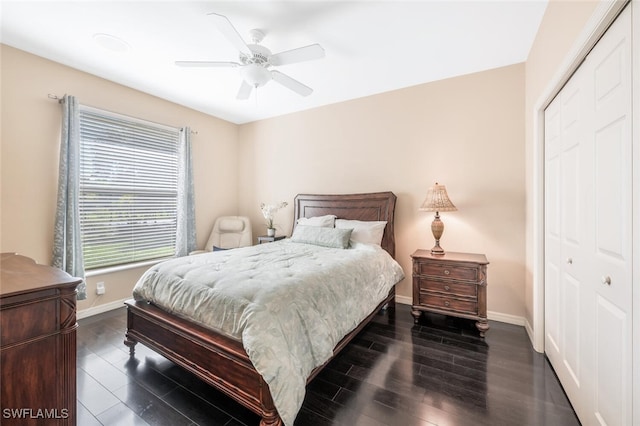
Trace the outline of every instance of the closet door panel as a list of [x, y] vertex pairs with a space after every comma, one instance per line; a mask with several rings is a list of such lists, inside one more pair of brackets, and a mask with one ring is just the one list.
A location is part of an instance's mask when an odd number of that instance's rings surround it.
[[605, 257], [611, 257], [611, 261], [625, 261], [630, 247], [630, 217], [629, 213], [631, 206], [629, 185], [625, 182], [630, 182], [631, 176], [630, 172], [631, 152], [626, 149], [630, 144], [624, 139], [627, 134], [625, 128], [627, 124], [626, 120], [622, 118], [597, 131], [595, 139], [595, 195], [596, 229], [595, 242], [598, 255]]
[[574, 248], [580, 243], [581, 232], [580, 208], [581, 180], [581, 144], [583, 140], [581, 133], [582, 129], [581, 108], [583, 108], [585, 95], [581, 78], [568, 83], [565, 87], [561, 97], [562, 102], [561, 121], [561, 144], [562, 148], [561, 159], [561, 166], [559, 170], [559, 176], [561, 184], [561, 225], [563, 240], [563, 244], [569, 244], [571, 248], [567, 255], [575, 254]]
[[560, 351], [560, 275], [560, 271], [556, 265], [552, 262], [548, 262], [546, 266], [545, 277], [546, 291], [548, 303], [545, 306], [545, 342], [547, 355], [551, 358], [557, 359], [561, 356]]
[[582, 232], [585, 200], [584, 193], [584, 146], [585, 140], [583, 136], [586, 94], [583, 71], [578, 70], [574, 79], [565, 85], [562, 95], [561, 130], [562, 149], [559, 173], [559, 179], [561, 183], [561, 253], [559, 262], [562, 266], [562, 292], [561, 296], [562, 328], [562, 364], [565, 387], [569, 395], [578, 395], [584, 385], [583, 351], [581, 339], [585, 336], [582, 301], [585, 292], [583, 288], [585, 284], [580, 265], [584, 264], [583, 241], [584, 236]]
[[560, 165], [561, 140], [560, 99], [556, 98], [545, 111], [545, 174], [550, 177], [545, 181], [545, 225], [546, 229], [545, 248], [545, 293], [547, 301], [545, 307], [545, 345], [548, 357], [554, 362], [561, 362], [561, 326], [560, 307], [561, 299], [560, 295], [562, 270], [563, 266], [558, 262], [561, 258], [561, 220]]
[[555, 182], [546, 186], [547, 216], [546, 227], [547, 235], [552, 238], [554, 242], [559, 244], [561, 236], [560, 217], [560, 206], [561, 206], [559, 185], [555, 183], [560, 182], [559, 174], [560, 172], [560, 160], [559, 156], [557, 156], [548, 160], [546, 166], [546, 174], [551, 178], [550, 182]]
[[562, 310], [563, 324], [563, 362], [575, 387], [580, 389], [581, 385], [581, 369], [582, 351], [580, 343], [581, 331], [581, 304], [574, 302], [581, 299], [580, 288], [581, 290], [581, 283], [569, 274], [566, 274], [563, 280]]
[[594, 284], [596, 311], [595, 367], [596, 377], [593, 415], [598, 424], [607, 425], [631, 424], [632, 354], [632, 243], [632, 137], [631, 25], [630, 8], [627, 8], [593, 50], [593, 69], [595, 117], [593, 121], [594, 149], [594, 230], [593, 261], [589, 272]]
[[561, 215], [562, 219], [562, 243], [570, 246], [573, 251], [580, 242], [581, 237], [580, 228], [581, 221], [580, 216], [579, 194], [581, 190], [580, 169], [580, 151], [578, 145], [575, 145], [563, 152], [561, 174], [560, 180], [562, 183]]
[[629, 380], [631, 373], [625, 362], [620, 362], [625, 358], [624, 354], [631, 351], [630, 343], [627, 337], [630, 321], [627, 314], [603, 297], [597, 297], [595, 346], [596, 354], [595, 389], [596, 395], [595, 400], [594, 415], [598, 425], [617, 425], [632, 424], [624, 419], [630, 419], [627, 405], [630, 400], [629, 389], [625, 382]]

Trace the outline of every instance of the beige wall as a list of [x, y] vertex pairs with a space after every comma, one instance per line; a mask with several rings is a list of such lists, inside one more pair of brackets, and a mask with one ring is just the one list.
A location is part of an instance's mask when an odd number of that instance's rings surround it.
[[526, 104], [525, 113], [527, 178], [526, 182], [527, 194], [526, 201], [527, 209], [526, 234], [527, 262], [525, 295], [526, 319], [530, 325], [534, 327], [534, 284], [533, 280], [534, 260], [534, 246], [535, 238], [541, 237], [534, 234], [535, 205], [534, 200], [534, 152], [537, 148], [534, 144], [534, 108], [548, 89], [566, 58], [576, 42], [599, 2], [595, 1], [579, 1], [551, 0], [548, 5], [537, 35], [526, 63]]
[[[214, 217], [223, 214], [237, 214], [237, 126], [215, 118], [18, 50], [0, 44], [1, 62], [1, 195], [0, 250], [4, 252], [17, 252], [33, 258], [39, 263], [50, 264], [53, 238], [53, 226], [56, 202], [61, 108], [56, 102], [47, 98], [48, 93], [59, 95], [72, 94], [83, 104], [177, 127], [187, 125], [197, 132], [192, 138], [196, 197], [197, 232], [199, 243], [203, 245], [210, 231]], [[88, 300], [79, 303], [79, 310], [128, 297], [135, 282], [144, 269], [136, 269], [88, 278]], [[105, 281], [108, 292], [97, 301], [95, 294], [96, 281]]]
[[[349, 193], [392, 190], [397, 196], [396, 225], [397, 258], [408, 276], [399, 287], [399, 295], [411, 298], [411, 267], [410, 254], [418, 248], [431, 248], [434, 242], [429, 228], [434, 214], [417, 211], [429, 186], [437, 181], [445, 186], [458, 211], [441, 214], [446, 227], [441, 243], [445, 250], [485, 253], [491, 263], [489, 269], [488, 309], [496, 313], [524, 317], [525, 225], [524, 123], [524, 63], [395, 91], [240, 126], [240, 211], [252, 218], [255, 234], [264, 234], [264, 227], [258, 206], [262, 202], [292, 201], [297, 193]], [[293, 208], [292, 204], [275, 218], [281, 228], [280, 232], [289, 233], [292, 225]]]

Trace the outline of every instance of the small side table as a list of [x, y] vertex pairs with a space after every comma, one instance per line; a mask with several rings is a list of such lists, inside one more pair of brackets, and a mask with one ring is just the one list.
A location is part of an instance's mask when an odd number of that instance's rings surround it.
[[486, 298], [487, 276], [486, 269], [488, 262], [484, 254], [446, 252], [444, 255], [432, 255], [429, 250], [418, 250], [411, 255], [413, 262], [413, 304], [411, 312], [416, 324], [422, 312], [427, 311], [453, 316], [476, 320], [476, 326], [482, 338], [489, 327], [487, 317]]
[[281, 236], [258, 236], [257, 238], [258, 244], [267, 243], [281, 240], [287, 237], [283, 235]]

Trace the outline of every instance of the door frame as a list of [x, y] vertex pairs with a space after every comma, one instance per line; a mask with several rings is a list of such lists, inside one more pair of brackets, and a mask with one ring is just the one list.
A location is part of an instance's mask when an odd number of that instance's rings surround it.
[[[544, 352], [544, 258], [545, 235], [544, 212], [544, 111], [622, 10], [630, 3], [633, 3], [632, 16], [632, 41], [633, 91], [632, 120], [633, 182], [640, 182], [640, 103], [640, 0], [600, 0], [594, 12], [556, 72], [534, 105], [533, 111], [533, 166], [532, 187], [533, 191], [532, 222], [533, 227], [532, 262], [533, 304], [532, 308], [533, 322], [528, 330], [535, 351]], [[632, 303], [633, 309], [637, 314], [632, 317], [633, 334], [632, 339], [632, 359], [640, 359], [640, 197], [640, 189], [633, 187], [633, 274]], [[640, 362], [632, 366], [633, 370], [632, 391], [633, 419], [640, 419]]]

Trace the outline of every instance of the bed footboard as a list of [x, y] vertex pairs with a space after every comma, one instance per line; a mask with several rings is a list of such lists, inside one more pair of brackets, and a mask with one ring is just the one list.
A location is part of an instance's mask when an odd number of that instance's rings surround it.
[[167, 358], [262, 417], [260, 425], [269, 426], [283, 424], [273, 403], [268, 386], [254, 368], [240, 342], [219, 334], [179, 317], [170, 314], [149, 303], [130, 300], [125, 303], [127, 307], [127, 330], [124, 343], [130, 350], [130, 355], [134, 354], [136, 344], [141, 343]]

